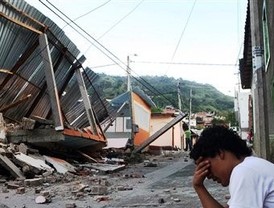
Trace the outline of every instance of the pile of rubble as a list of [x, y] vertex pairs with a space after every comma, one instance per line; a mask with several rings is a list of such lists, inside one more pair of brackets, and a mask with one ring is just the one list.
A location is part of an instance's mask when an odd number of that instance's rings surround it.
[[[82, 163], [74, 160], [71, 164], [63, 159], [45, 155], [41, 155], [38, 150], [28, 147], [25, 143], [18, 144], [8, 144], [0, 143], [0, 183], [2, 186], [2, 193], [7, 193], [11, 190], [16, 190], [16, 194], [24, 194], [28, 189], [34, 191], [37, 196], [35, 200], [36, 203], [47, 203], [51, 202], [51, 198], [56, 195], [55, 192], [61, 192], [58, 189], [58, 184], [63, 187], [62, 190], [63, 194], [76, 199], [83, 197], [87, 194], [92, 195], [107, 195], [109, 191], [108, 185], [110, 184], [104, 175], [119, 170], [124, 169], [126, 166], [122, 159], [104, 159], [101, 163], [97, 162], [92, 163], [86, 162], [82, 157]], [[54, 185], [54, 189], [48, 192], [48, 188]], [[69, 189], [65, 191], [64, 186]]]

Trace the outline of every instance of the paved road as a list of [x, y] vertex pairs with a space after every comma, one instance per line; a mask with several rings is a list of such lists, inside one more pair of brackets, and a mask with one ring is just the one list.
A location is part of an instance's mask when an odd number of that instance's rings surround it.
[[[145, 178], [144, 182], [136, 185], [133, 190], [124, 193], [119, 196], [111, 206], [109, 205], [104, 207], [108, 207], [167, 207], [180, 208], [184, 207], [191, 208], [197, 208], [201, 206], [196, 194], [191, 186], [192, 176], [195, 166], [191, 160], [186, 157], [186, 153], [180, 153], [175, 156], [173, 160], [168, 161], [164, 162], [167, 164], [162, 164], [163, 166], [156, 170], [149, 173], [145, 174]], [[207, 181], [206, 184], [209, 188], [210, 192], [214, 194], [219, 201], [225, 204], [226, 200], [225, 198], [228, 194], [227, 188], [224, 188], [210, 181]]]

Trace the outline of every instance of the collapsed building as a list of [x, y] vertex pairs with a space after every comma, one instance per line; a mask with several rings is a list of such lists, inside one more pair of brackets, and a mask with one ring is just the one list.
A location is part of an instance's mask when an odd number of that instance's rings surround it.
[[14, 144], [19, 146], [22, 142], [32, 148], [42, 150], [44, 154], [50, 155], [57, 153], [65, 157], [70, 155], [72, 151], [87, 158], [89, 153], [106, 146], [107, 141], [101, 126], [104, 122], [109, 122], [114, 114], [114, 110], [98, 90], [94, 87], [94, 83], [99, 76], [89, 68], [82, 65], [86, 59], [80, 52], [76, 46], [54, 22], [24, 1], [0, 0], [0, 129], [1, 151], [1, 164], [11, 170], [13, 175], [21, 176], [12, 163], [6, 155], [19, 149], [4, 144]]
[[[6, 135], [2, 136], [2, 139], [15, 143], [24, 142], [43, 145], [44, 144], [64, 145], [74, 149], [102, 147], [106, 145], [106, 139], [100, 124], [110, 119], [113, 112], [109, 104], [98, 91], [95, 90], [93, 83], [99, 77], [89, 68], [84, 68], [83, 64], [85, 60], [85, 56], [80, 56], [80, 52], [74, 44], [54, 22], [34, 8], [23, 1], [7, 1], [1, 0], [0, 5], [0, 47], [1, 51], [0, 62], [0, 111], [5, 122]], [[5, 126], [2, 123], [2, 132]]]

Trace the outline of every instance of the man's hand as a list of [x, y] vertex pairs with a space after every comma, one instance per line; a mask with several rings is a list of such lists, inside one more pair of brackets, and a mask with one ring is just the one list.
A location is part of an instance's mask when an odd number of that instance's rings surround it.
[[196, 161], [195, 162], [197, 166], [196, 166], [194, 174], [192, 184], [193, 182], [193, 187], [196, 188], [202, 187], [204, 186], [203, 184], [206, 177], [210, 177], [210, 170], [209, 172], [210, 162], [207, 160], [203, 160], [205, 159], [201, 157]]

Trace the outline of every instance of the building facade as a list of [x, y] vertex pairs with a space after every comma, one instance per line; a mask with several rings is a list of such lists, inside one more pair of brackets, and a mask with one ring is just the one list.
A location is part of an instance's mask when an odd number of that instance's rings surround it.
[[274, 1], [270, 0], [249, 0], [248, 2], [246, 23], [245, 28], [245, 34], [243, 58], [240, 62], [240, 70], [242, 89], [251, 89], [251, 95], [253, 114], [252, 121], [253, 119], [254, 135], [254, 150], [258, 155], [271, 161], [274, 161], [274, 124], [273, 126], [274, 118], [274, 61], [271, 57], [274, 53], [274, 37], [271, 35], [274, 31]]

